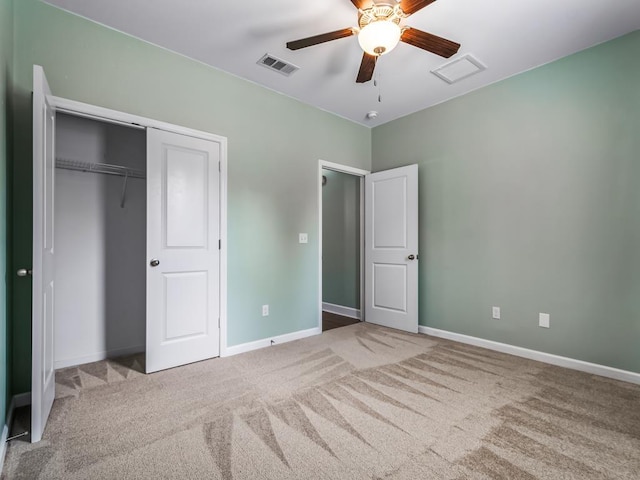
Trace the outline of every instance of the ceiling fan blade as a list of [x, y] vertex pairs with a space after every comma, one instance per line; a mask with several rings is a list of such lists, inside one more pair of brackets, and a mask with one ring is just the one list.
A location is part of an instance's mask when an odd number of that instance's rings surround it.
[[457, 53], [460, 47], [460, 44], [414, 28], [407, 28], [402, 34], [400, 39], [401, 41], [443, 57], [448, 58]]
[[354, 35], [354, 30], [351, 28], [345, 28], [345, 29], [334, 31], [294, 41], [287, 42], [286, 47], [291, 50], [296, 50], [342, 38], [348, 37]]
[[355, 7], [359, 9], [363, 9], [367, 8], [372, 4], [372, 0], [351, 0], [351, 1]]
[[372, 79], [376, 63], [377, 57], [366, 53], [364, 53], [356, 81], [358, 83], [364, 83], [369, 81]]
[[432, 3], [436, 0], [401, 0], [400, 7], [406, 15], [410, 15], [418, 11]]

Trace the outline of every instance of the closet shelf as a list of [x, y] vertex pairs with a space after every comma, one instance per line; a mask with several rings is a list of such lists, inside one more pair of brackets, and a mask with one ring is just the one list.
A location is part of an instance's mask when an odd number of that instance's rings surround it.
[[128, 177], [129, 178], [146, 178], [145, 172], [141, 170], [115, 165], [99, 163], [95, 163], [85, 162], [60, 158], [56, 158], [56, 167], [63, 169], [112, 175]]

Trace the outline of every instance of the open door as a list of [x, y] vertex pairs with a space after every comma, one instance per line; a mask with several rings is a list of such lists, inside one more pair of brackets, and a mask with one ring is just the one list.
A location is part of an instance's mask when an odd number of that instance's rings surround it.
[[414, 333], [418, 331], [418, 165], [408, 166], [366, 175], [365, 184], [365, 321]]
[[33, 260], [32, 273], [33, 277], [32, 298], [32, 379], [31, 442], [37, 442], [41, 440], [55, 396], [54, 345], [54, 227], [55, 115], [47, 97], [51, 93], [42, 67], [34, 65], [33, 74]]
[[221, 144], [215, 142], [149, 128], [147, 132], [147, 307], [146, 373], [152, 372], [219, 356], [220, 274], [220, 197], [219, 193]]

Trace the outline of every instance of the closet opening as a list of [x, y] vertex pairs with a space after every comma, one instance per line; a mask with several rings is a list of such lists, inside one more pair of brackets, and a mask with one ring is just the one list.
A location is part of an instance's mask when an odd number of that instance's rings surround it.
[[[147, 157], [146, 130], [71, 114], [57, 112], [56, 117], [55, 150], [54, 219], [55, 276], [54, 307], [54, 348], [56, 369], [145, 352], [146, 324], [146, 161]], [[144, 355], [136, 356], [140, 371], [144, 373]]]

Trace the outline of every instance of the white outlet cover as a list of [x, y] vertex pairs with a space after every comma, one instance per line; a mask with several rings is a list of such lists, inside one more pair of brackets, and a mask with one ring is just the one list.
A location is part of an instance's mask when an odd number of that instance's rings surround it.
[[539, 326], [545, 328], [550, 328], [550, 315], [546, 313], [539, 313]]
[[306, 233], [300, 233], [299, 236], [299, 243], [304, 244], [308, 243], [308, 234]]
[[263, 305], [262, 308], [262, 316], [268, 316], [269, 314], [269, 305]]
[[500, 319], [500, 315], [501, 315], [500, 311], [500, 307], [493, 306], [492, 309], [492, 318], [495, 319]]

